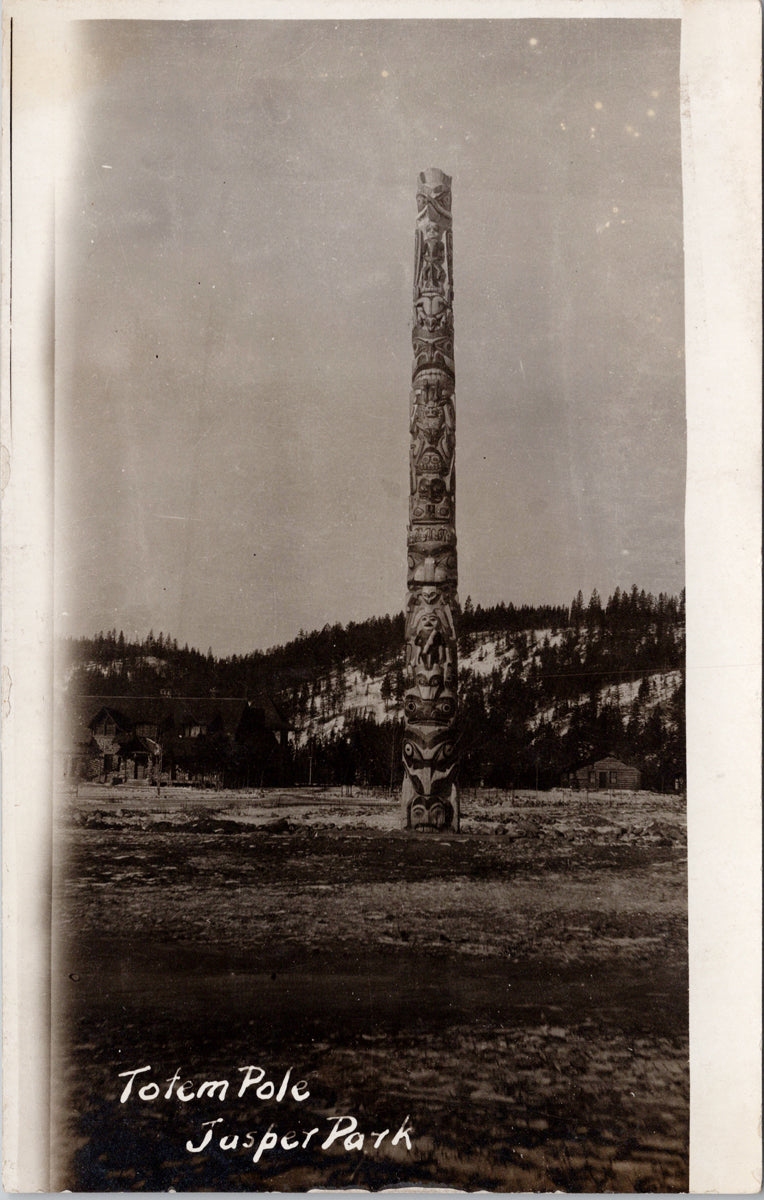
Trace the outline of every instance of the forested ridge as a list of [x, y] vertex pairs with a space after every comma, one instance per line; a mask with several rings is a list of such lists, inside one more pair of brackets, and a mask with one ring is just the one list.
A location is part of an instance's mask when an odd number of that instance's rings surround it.
[[[459, 615], [461, 778], [464, 784], [553, 786], [581, 764], [610, 753], [640, 767], [647, 787], [672, 787], [685, 776], [684, 665], [685, 644], [685, 596], [652, 595], [633, 586], [629, 592], [618, 589], [604, 602], [595, 591], [586, 602], [580, 591], [569, 606], [496, 604], [484, 607], [467, 598]], [[398, 783], [404, 685], [404, 615], [399, 613], [306, 632], [282, 646], [223, 658], [182, 645], [162, 632], [131, 641], [115, 628], [91, 638], [68, 639], [63, 646], [67, 694], [102, 696], [271, 697], [295, 731], [289, 753], [291, 781]]]

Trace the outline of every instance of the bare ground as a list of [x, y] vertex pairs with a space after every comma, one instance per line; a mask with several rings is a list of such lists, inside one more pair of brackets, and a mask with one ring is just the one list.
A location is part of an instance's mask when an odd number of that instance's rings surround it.
[[[399, 833], [397, 805], [383, 797], [325, 792], [222, 793], [89, 787], [59, 798], [56, 945], [57, 1187], [75, 1190], [280, 1190], [425, 1184], [500, 1191], [679, 1191], [687, 1189], [688, 1092], [686, 874], [684, 800], [647, 794], [481, 793], [467, 799], [463, 834], [415, 835]], [[277, 1084], [288, 1068], [308, 1085], [308, 1100], [258, 1100], [253, 1088], [239, 1099], [240, 1066], [260, 1065]], [[226, 1097], [163, 1098], [176, 1069], [182, 1081], [231, 1080]], [[339, 1115], [354, 1116], [365, 1145], [321, 1145]], [[288, 1141], [252, 1160], [262, 1135], [270, 1126]], [[120, 1073], [149, 1065], [123, 1104]], [[141, 1101], [137, 1086], [149, 1078], [163, 1085], [159, 1098]], [[198, 1153], [207, 1122], [220, 1117], [211, 1142]], [[393, 1136], [407, 1116], [410, 1135], [392, 1146]], [[376, 1150], [369, 1133], [392, 1130]]]

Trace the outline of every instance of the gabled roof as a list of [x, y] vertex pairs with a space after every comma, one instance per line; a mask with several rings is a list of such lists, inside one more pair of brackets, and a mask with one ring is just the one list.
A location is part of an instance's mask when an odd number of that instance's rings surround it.
[[595, 768], [600, 766], [617, 767], [630, 768], [632, 764], [627, 763], [611, 754], [595, 761], [594, 766]]
[[91, 731], [101, 719], [110, 719], [116, 726], [118, 731], [122, 733], [129, 733], [131, 726], [131, 721], [121, 708], [112, 707], [111, 705], [101, 705], [98, 709], [90, 718], [87, 723]]
[[604, 757], [576, 768], [577, 772], [586, 771], [601, 768], [607, 768], [640, 769], [631, 764], [623, 761], [612, 755], [608, 755]]

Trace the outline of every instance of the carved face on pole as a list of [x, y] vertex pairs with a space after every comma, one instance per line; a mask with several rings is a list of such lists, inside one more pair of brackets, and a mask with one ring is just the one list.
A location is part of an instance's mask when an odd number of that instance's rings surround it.
[[452, 546], [433, 545], [422, 548], [421, 546], [410, 546], [408, 556], [408, 580], [409, 588], [419, 584], [448, 584], [455, 587], [457, 580], [456, 552]]
[[416, 327], [412, 339], [415, 358], [415, 366], [417, 370], [435, 365], [452, 374], [454, 369], [453, 352], [453, 338], [450, 334], [430, 333], [421, 327]]
[[436, 399], [428, 399], [423, 405], [423, 417], [419, 420], [427, 441], [431, 444], [436, 444], [442, 427], [444, 423], [444, 416], [443, 409]]
[[410, 465], [411, 471], [411, 517], [413, 521], [446, 521], [453, 523], [453, 481], [454, 436], [453, 403], [451, 395], [441, 395], [434, 385], [426, 384], [412, 396]]
[[418, 688], [406, 693], [404, 699], [404, 711], [407, 721], [414, 723], [419, 723], [445, 725], [451, 723], [456, 715], [456, 695], [446, 690], [444, 684], [444, 688], [434, 700], [426, 700], [422, 698]]
[[452, 511], [450, 498], [447, 492], [445, 479], [439, 475], [423, 475], [418, 478], [416, 492], [412, 498], [411, 515], [414, 521], [448, 520], [451, 516]]
[[407, 730], [404, 736], [403, 759], [408, 789], [411, 824], [443, 826], [446, 816], [453, 817], [454, 777], [457, 763], [456, 748], [451, 731], [447, 728], [435, 728], [431, 730], [421, 729]]
[[450, 324], [450, 312], [442, 296], [437, 293], [425, 293], [418, 298], [416, 305], [417, 324], [429, 334], [447, 330]]
[[453, 595], [450, 591], [429, 587], [410, 593], [406, 627], [407, 662], [405, 674], [407, 686], [404, 702], [404, 713], [410, 722], [429, 722], [441, 724], [451, 721], [456, 713], [456, 663], [455, 632], [451, 607]]
[[[435, 587], [427, 586], [410, 592], [407, 609], [406, 638], [408, 644], [417, 646], [425, 643], [430, 644], [437, 638], [438, 644], [445, 646], [454, 641], [456, 636], [451, 608], [454, 598], [453, 592]], [[446, 661], [444, 655], [441, 661]]]

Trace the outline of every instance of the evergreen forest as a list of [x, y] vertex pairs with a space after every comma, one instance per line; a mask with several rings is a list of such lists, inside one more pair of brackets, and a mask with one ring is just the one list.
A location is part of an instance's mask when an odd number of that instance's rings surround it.
[[[580, 591], [569, 606], [496, 604], [484, 607], [468, 597], [458, 615], [460, 675], [460, 779], [462, 787], [478, 786], [547, 788], [570, 782], [575, 769], [610, 754], [640, 768], [644, 787], [659, 791], [682, 788], [685, 780], [685, 597], [662, 594], [656, 596], [634, 587], [602, 599], [595, 590], [586, 601]], [[161, 632], [136, 641], [113, 629], [89, 638], [67, 639], [60, 648], [65, 694], [75, 696], [114, 697], [257, 698], [267, 693], [292, 728], [279, 781], [285, 784], [353, 785], [396, 788], [401, 780], [402, 701], [404, 690], [404, 615], [400, 613], [303, 632], [282, 646], [224, 657], [192, 648]], [[237, 748], [220, 745], [221, 769]]]

